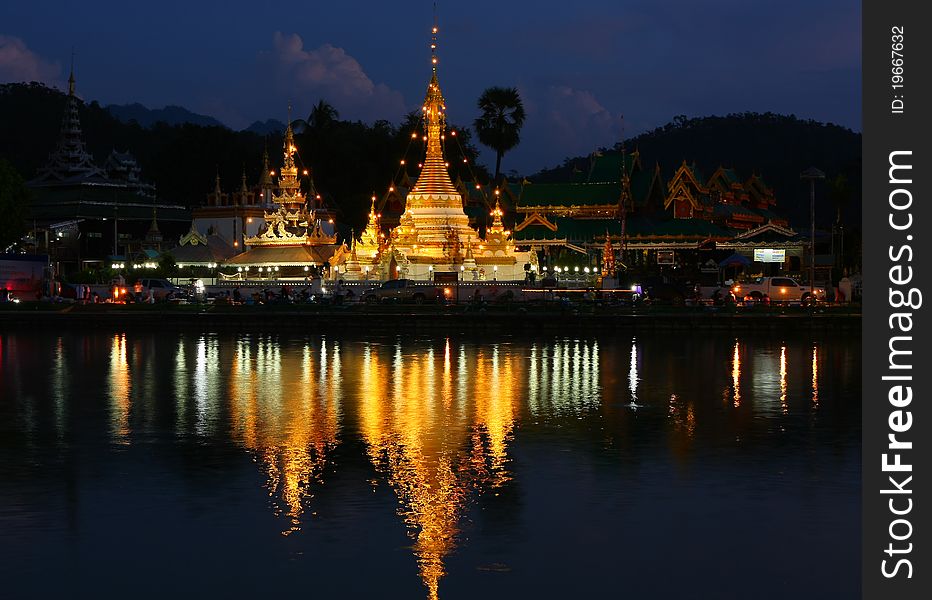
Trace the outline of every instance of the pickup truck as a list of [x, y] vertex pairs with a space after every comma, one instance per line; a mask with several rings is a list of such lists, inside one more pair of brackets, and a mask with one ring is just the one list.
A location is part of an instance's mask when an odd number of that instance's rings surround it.
[[406, 279], [396, 279], [384, 282], [377, 288], [373, 288], [364, 292], [363, 298], [368, 304], [393, 302], [412, 301], [418, 305], [428, 301], [435, 301], [440, 295], [436, 287], [415, 285], [413, 281]]
[[812, 292], [808, 286], [799, 284], [796, 280], [788, 277], [762, 277], [749, 282], [743, 282], [733, 285], [732, 291], [737, 299], [742, 300], [762, 301], [766, 298], [775, 302], [801, 302], [806, 305], [814, 300], [825, 300], [825, 290], [816, 286]]

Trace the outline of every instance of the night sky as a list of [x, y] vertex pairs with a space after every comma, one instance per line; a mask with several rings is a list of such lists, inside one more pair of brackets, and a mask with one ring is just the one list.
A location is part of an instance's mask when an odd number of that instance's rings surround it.
[[[698, 116], [748, 111], [790, 113], [861, 130], [860, 2], [842, 0], [761, 2], [744, 0], [668, 1], [617, 0], [508, 2], [479, 0], [470, 2], [438, 2], [440, 77], [451, 122], [469, 125], [477, 115], [476, 100], [486, 86], [518, 86], [528, 114], [521, 145], [505, 157], [502, 168], [527, 174], [618, 141], [623, 115], [626, 137], [665, 123], [676, 115]], [[420, 106], [429, 77], [429, 30], [432, 23], [432, 2], [280, 2], [272, 9], [239, 0], [220, 2], [41, 2], [8, 0], [0, 4], [0, 82], [35, 80], [64, 88], [72, 45], [75, 49], [79, 95], [102, 104], [140, 102], [153, 109], [172, 103], [215, 117], [236, 129], [270, 117], [284, 121], [289, 100], [295, 107], [294, 116], [303, 118], [320, 97], [335, 105], [342, 118], [399, 122], [403, 114]], [[486, 150], [483, 161], [494, 164], [494, 155]]]

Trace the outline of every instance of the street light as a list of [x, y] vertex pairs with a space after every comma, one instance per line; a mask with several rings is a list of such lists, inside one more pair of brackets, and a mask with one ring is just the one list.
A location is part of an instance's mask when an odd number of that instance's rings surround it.
[[815, 271], [815, 181], [821, 179], [825, 179], [825, 174], [815, 167], [811, 167], [801, 173], [800, 178], [804, 180], [808, 180], [810, 185], [810, 267], [809, 290], [812, 300], [815, 300], [815, 289], [814, 285]]

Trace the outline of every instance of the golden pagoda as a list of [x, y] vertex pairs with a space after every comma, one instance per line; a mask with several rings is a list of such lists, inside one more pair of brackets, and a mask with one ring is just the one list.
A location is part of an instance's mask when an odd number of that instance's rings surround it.
[[[271, 197], [275, 210], [264, 212], [264, 224], [256, 236], [245, 238], [244, 242], [250, 249], [227, 262], [227, 267], [261, 267], [275, 269], [277, 278], [306, 277], [305, 267], [320, 267], [328, 263], [342, 262], [349, 251], [344, 244], [338, 244], [336, 233], [327, 230], [322, 216], [327, 213], [316, 208], [309, 208], [306, 195], [301, 189], [294, 157], [296, 150], [294, 135], [289, 119], [284, 138], [283, 148], [284, 162], [280, 171], [276, 190]], [[271, 177], [273, 171], [267, 171]]]
[[[451, 180], [444, 155], [446, 106], [437, 75], [437, 29], [434, 25], [430, 44], [432, 72], [423, 107], [426, 153], [422, 169], [415, 184], [406, 197], [405, 210], [396, 226], [384, 244], [378, 243], [379, 250], [373, 261], [380, 277], [386, 279], [398, 276], [414, 279], [429, 279], [433, 272], [462, 271], [465, 280], [491, 279], [493, 275], [501, 279], [524, 279], [526, 270], [537, 256], [527, 252], [516, 252], [509, 232], [501, 225], [501, 210], [498, 204], [492, 214], [497, 220], [497, 230], [494, 225], [487, 239], [482, 239], [476, 230], [471, 227], [463, 205], [463, 197]], [[365, 247], [367, 254], [377, 246], [369, 239]], [[374, 205], [370, 215], [370, 225], [377, 218]]]

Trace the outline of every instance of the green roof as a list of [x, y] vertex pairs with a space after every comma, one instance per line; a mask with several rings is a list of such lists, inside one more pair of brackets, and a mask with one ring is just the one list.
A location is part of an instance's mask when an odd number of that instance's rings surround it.
[[742, 216], [749, 219], [755, 220], [759, 220], [764, 217], [756, 211], [740, 205], [724, 204], [717, 204], [714, 208], [715, 214], [727, 217], [737, 217]]
[[524, 185], [517, 205], [521, 208], [543, 206], [584, 206], [617, 205], [621, 194], [621, 183], [585, 183], [581, 184], [565, 183], [540, 183]]
[[754, 208], [753, 211], [764, 217], [766, 223], [773, 220], [784, 221], [789, 221], [785, 218], [767, 209]]
[[639, 171], [632, 174], [630, 181], [630, 186], [635, 206], [646, 206], [648, 203], [648, 198], [650, 191], [650, 187], [654, 177], [654, 171]]
[[720, 227], [706, 220], [693, 218], [687, 219], [675, 219], [655, 220], [637, 216], [627, 219], [626, 231], [629, 239], [646, 238], [690, 239], [700, 241], [710, 238], [728, 238], [734, 234], [730, 230]]
[[[588, 182], [592, 183], [607, 182], [617, 182], [621, 180], [622, 176], [622, 153], [614, 152], [594, 157], [588, 177]], [[635, 154], [625, 154], [625, 166], [628, 173], [632, 172], [635, 158]]]

